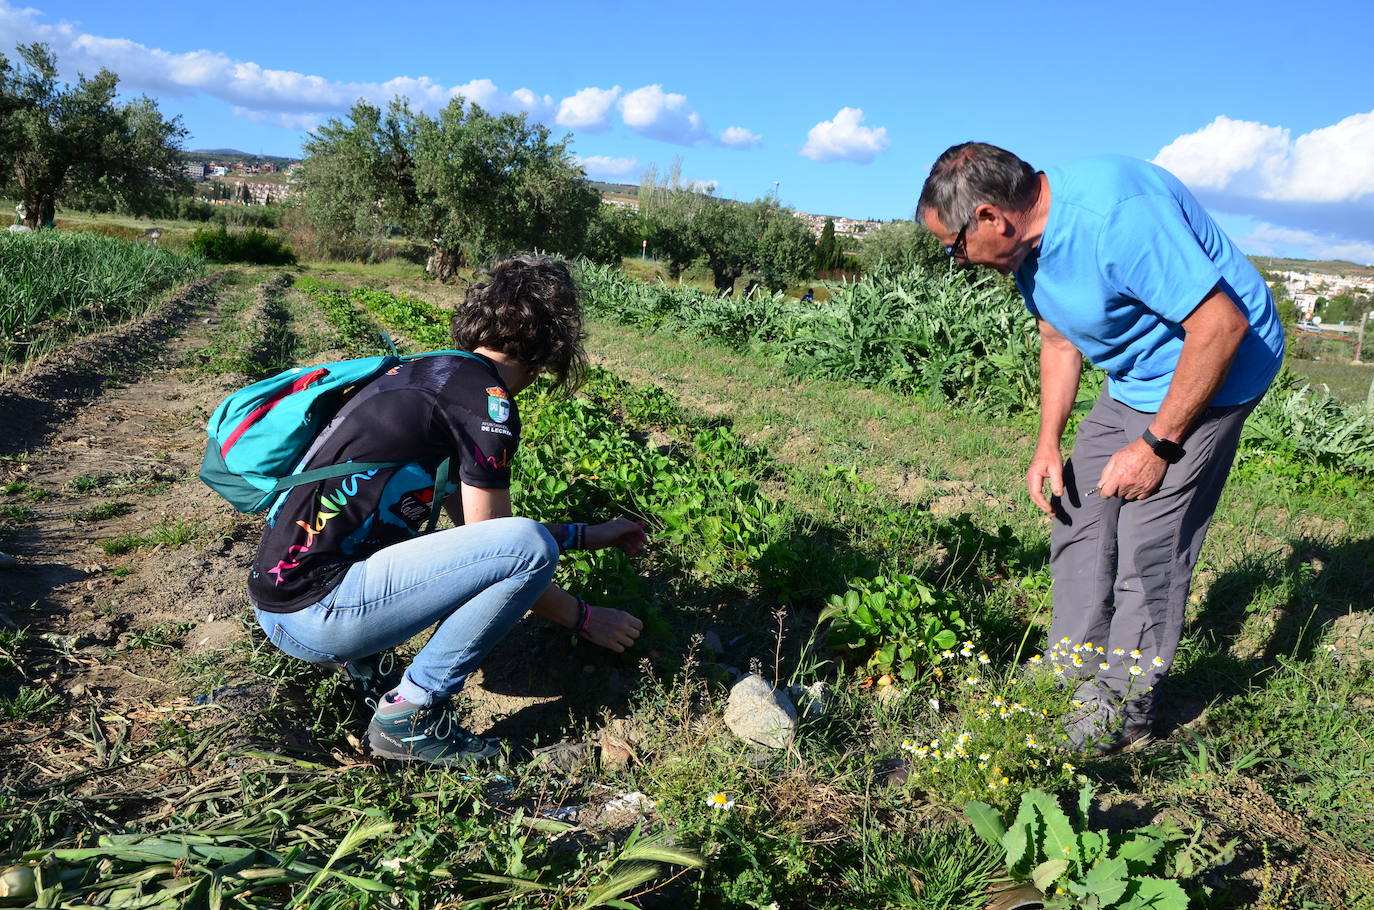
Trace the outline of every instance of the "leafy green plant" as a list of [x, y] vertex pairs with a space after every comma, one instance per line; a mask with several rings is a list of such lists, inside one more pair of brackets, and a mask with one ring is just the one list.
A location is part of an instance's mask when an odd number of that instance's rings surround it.
[[955, 648], [968, 626], [960, 599], [947, 592], [941, 592], [909, 575], [852, 579], [846, 593], [832, 597], [817, 621], [833, 620], [829, 639], [834, 646], [859, 655], [863, 667], [874, 676], [894, 676], [906, 681], [913, 681], [929, 673], [936, 665], [942, 652]]
[[210, 262], [241, 262], [264, 265], [290, 265], [296, 262], [296, 255], [281, 239], [266, 231], [257, 229], [240, 232], [230, 232], [222, 225], [215, 228], [198, 229], [188, 243], [188, 250]]
[[73, 520], [80, 522], [94, 522], [122, 516], [132, 511], [132, 505], [122, 501], [108, 501], [88, 508], [74, 512], [71, 516]]
[[1003, 852], [1013, 879], [1030, 882], [1045, 895], [1046, 910], [1188, 910], [1189, 896], [1177, 879], [1196, 874], [1207, 866], [1225, 864], [1231, 857], [1231, 845], [1216, 848], [1204, 843], [1200, 828], [1191, 837], [1175, 825], [1145, 826], [1120, 833], [1092, 830], [1088, 821], [1093, 791], [1086, 783], [1077, 794], [1077, 825], [1073, 823], [1053, 796], [1037, 788], [1023, 794], [1017, 814], [1007, 825], [999, 812], [983, 802], [972, 802], [965, 809], [977, 832], [990, 846]]

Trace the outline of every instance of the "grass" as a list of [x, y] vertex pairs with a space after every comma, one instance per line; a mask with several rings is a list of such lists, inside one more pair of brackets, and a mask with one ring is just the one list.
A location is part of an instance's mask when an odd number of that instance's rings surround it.
[[[640, 662], [554, 648], [546, 654], [632, 679], [623, 708], [636, 759], [573, 781], [514, 761], [486, 775], [411, 769], [387, 776], [352, 761], [342, 679], [285, 657], [256, 635], [225, 651], [178, 659], [186, 687], [257, 686], [267, 706], [251, 723], [282, 756], [233, 749], [214, 702], [130, 738], [118, 784], [106, 780], [95, 795], [70, 785], [0, 804], [0, 838], [22, 856], [51, 853], [84, 889], [126, 872], [190, 891], [219, 876], [242, 906], [432, 904], [479, 900], [514, 908], [581, 906], [597, 896], [627, 899], [629, 906], [980, 907], [1001, 869], [960, 818], [969, 795], [1010, 805], [1032, 783], [1063, 793], [1090, 779], [1103, 797], [1095, 827], [1124, 831], [1170, 811], [1240, 845], [1233, 865], [1187, 879], [1195, 907], [1348, 907], [1373, 883], [1368, 770], [1374, 763], [1368, 608], [1374, 600], [1371, 481], [1257, 457], [1237, 467], [1201, 559], [1186, 636], [1167, 697], [1174, 713], [1148, 750], [1066, 769], [1051, 740], [1064, 695], [1011, 676], [1027, 649], [1040, 650], [1049, 595], [1047, 527], [1020, 487], [1034, 432], [1028, 418], [974, 417], [934, 402], [832, 381], [799, 381], [757, 354], [592, 321], [589, 348], [613, 373], [598, 373], [574, 404], [525, 393], [517, 508], [540, 518], [624, 507], [651, 520], [655, 547], [634, 565], [576, 555], [562, 576], [573, 589], [640, 612], [651, 627]], [[941, 658], [911, 684], [876, 686], [867, 672], [842, 669], [814, 623], [828, 597], [880, 572], [914, 574], [967, 614], [989, 656]], [[792, 749], [766, 753], [731, 734], [723, 720], [732, 663], [783, 682], [829, 682], [825, 714], [804, 720]], [[378, 319], [430, 348], [424, 309], [377, 294], [321, 292], [339, 347], [363, 343]], [[623, 837], [549, 816], [627, 790], [656, 800], [636, 837], [670, 836], [693, 856], [627, 853]], [[179, 837], [180, 879], [119, 851], [141, 837], [162, 849]], [[902, 749], [932, 739], [959, 744], [951, 761]], [[92, 855], [62, 853], [86, 832], [111, 833]], [[657, 861], [662, 873], [632, 886], [628, 865]], [[714, 630], [728, 653], [706, 654], [694, 633]], [[914, 755], [905, 782], [874, 774]], [[592, 738], [593, 716], [569, 714], [568, 724]], [[330, 854], [350, 880], [319, 873]], [[357, 889], [364, 878], [392, 896], [370, 898]], [[276, 883], [246, 891], [239, 871]], [[149, 647], [162, 650], [181, 633], [166, 628]], [[717, 791], [734, 801], [727, 811], [706, 804]], [[314, 749], [277, 731], [308, 732]], [[288, 853], [315, 868], [290, 870]], [[167, 541], [195, 531], [167, 526]], [[91, 489], [119, 489], [113, 477]]]
[[80, 522], [98, 522], [125, 515], [132, 511], [132, 505], [126, 502], [115, 500], [111, 500], [88, 508], [75, 511], [69, 516], [74, 520]]
[[[1326, 386], [1334, 397], [1348, 403], [1362, 403], [1369, 400], [1374, 379], [1374, 363], [1359, 364], [1289, 358], [1286, 362], [1288, 367], [1303, 380], [1313, 384]], [[1374, 334], [1370, 339], [1374, 343]]]
[[198, 272], [203, 265], [199, 257], [180, 255], [160, 248], [93, 235], [56, 231], [0, 235], [0, 362], [0, 371], [13, 369], [71, 338], [126, 320], [147, 310], [155, 301], [156, 293]]

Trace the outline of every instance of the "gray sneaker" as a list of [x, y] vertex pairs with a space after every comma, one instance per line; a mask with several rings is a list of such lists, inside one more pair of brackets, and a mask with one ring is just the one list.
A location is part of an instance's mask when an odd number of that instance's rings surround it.
[[1065, 718], [1064, 727], [1070, 749], [1076, 752], [1091, 752], [1100, 755], [1108, 755], [1148, 741], [1153, 725], [1153, 698], [1143, 697], [1123, 703], [1119, 695], [1089, 680], [1079, 686], [1075, 694], [1078, 707]]
[[443, 766], [466, 765], [491, 758], [501, 752], [501, 741], [472, 734], [458, 723], [452, 705], [445, 702], [428, 708], [416, 708], [393, 714], [374, 713], [367, 732], [369, 750], [373, 756], [396, 761], [422, 762]]

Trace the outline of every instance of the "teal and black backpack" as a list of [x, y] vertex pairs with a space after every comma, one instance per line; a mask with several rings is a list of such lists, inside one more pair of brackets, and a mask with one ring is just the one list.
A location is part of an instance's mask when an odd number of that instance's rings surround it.
[[[363, 471], [401, 466], [402, 462], [347, 462], [298, 472], [322, 430], [330, 424], [360, 388], [404, 362], [440, 354], [481, 359], [465, 351], [439, 351], [402, 356], [395, 353], [289, 370], [229, 394], [217, 407], [207, 423], [208, 443], [199, 476], [239, 511], [250, 513], [265, 510], [283, 493], [299, 485]], [[433, 530], [440, 514], [443, 488], [447, 485], [450, 459], [445, 459], [438, 468], [427, 532]]]

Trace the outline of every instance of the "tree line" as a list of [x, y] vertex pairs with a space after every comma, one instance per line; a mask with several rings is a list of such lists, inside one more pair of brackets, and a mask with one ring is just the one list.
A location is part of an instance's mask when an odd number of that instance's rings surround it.
[[[571, 135], [555, 140], [547, 128], [518, 114], [493, 114], [458, 96], [434, 115], [415, 110], [399, 96], [384, 108], [359, 100], [344, 118], [331, 119], [308, 136], [299, 173], [300, 201], [294, 215], [311, 233], [320, 254], [341, 258], [373, 258], [390, 254], [392, 238], [401, 235], [423, 244], [429, 274], [447, 280], [456, 270], [512, 251], [536, 249], [613, 264], [645, 245], [675, 279], [696, 262], [708, 269], [719, 294], [758, 287], [777, 292], [820, 273], [944, 265], [943, 253], [928, 233], [912, 222], [894, 222], [870, 234], [863, 243], [836, 236], [830, 221], [819, 239], [773, 195], [739, 203], [683, 181], [679, 162], [662, 175], [651, 166], [640, 185], [638, 210], [604, 203], [570, 152]], [[192, 198], [181, 147], [187, 133], [178, 117], [165, 118], [151, 98], [117, 99], [118, 76], [106, 69], [67, 85], [57, 79], [57, 59], [45, 44], [18, 44], [16, 62], [0, 53], [0, 191], [20, 198], [28, 228], [52, 226], [57, 206], [209, 220], [215, 207]], [[277, 216], [253, 219], [253, 226], [276, 226]]]

